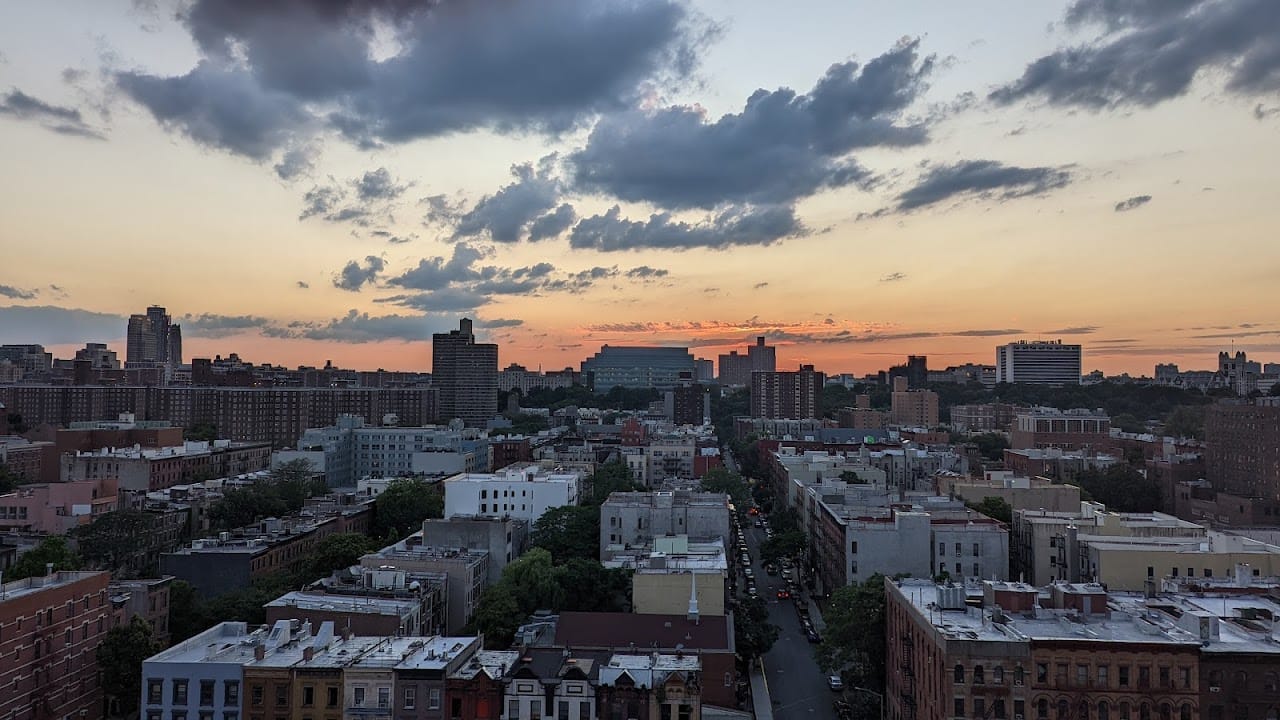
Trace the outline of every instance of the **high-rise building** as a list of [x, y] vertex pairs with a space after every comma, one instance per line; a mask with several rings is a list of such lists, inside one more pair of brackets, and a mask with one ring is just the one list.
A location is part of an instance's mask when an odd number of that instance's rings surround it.
[[605, 393], [614, 387], [667, 389], [679, 384], [681, 373], [689, 373], [690, 377], [695, 370], [694, 357], [686, 347], [635, 346], [613, 346], [605, 345], [593, 356], [582, 362], [582, 373], [590, 376], [592, 386], [597, 393]]
[[715, 380], [715, 369], [714, 360], [698, 358], [695, 361], [695, 379], [699, 382], [711, 382]]
[[104, 343], [86, 343], [85, 347], [75, 352], [75, 360], [88, 360], [92, 369], [100, 369], [117, 370], [121, 368], [116, 352], [111, 350]]
[[823, 373], [815, 371], [813, 365], [802, 365], [797, 372], [760, 372], [751, 374], [751, 414], [753, 418], [784, 419], [805, 419], [821, 417], [820, 397], [825, 378]]
[[922, 388], [928, 381], [929, 372], [927, 365], [927, 356], [909, 355], [905, 364], [890, 367], [885, 379], [888, 384], [892, 385], [895, 378], [902, 377], [906, 378], [910, 387]]
[[1280, 501], [1280, 402], [1273, 398], [1259, 398], [1252, 404], [1216, 404], [1207, 408], [1205, 420], [1206, 456], [1206, 478], [1215, 490], [1244, 497], [1262, 498], [1269, 501]]
[[468, 427], [482, 427], [498, 414], [498, 348], [496, 344], [476, 343], [471, 319], [462, 318], [458, 330], [433, 334], [433, 355], [432, 372], [433, 384], [439, 388], [440, 417], [448, 421], [459, 417]]
[[181, 337], [180, 326], [172, 324], [170, 316], [163, 306], [149, 306], [145, 314], [134, 314], [129, 317], [127, 329], [126, 366], [138, 367], [153, 365], [181, 365]]
[[48, 378], [52, 369], [52, 353], [47, 353], [42, 345], [34, 344], [20, 345], [19, 344], [0, 345], [0, 360], [7, 360], [20, 369], [22, 378], [28, 380]]
[[1064, 344], [1061, 340], [1051, 341], [1022, 341], [996, 347], [996, 383], [1018, 383], [1059, 386], [1080, 384], [1082, 371], [1082, 346], [1077, 344]]
[[932, 428], [937, 426], [939, 421], [939, 397], [937, 393], [924, 389], [908, 390], [908, 377], [898, 375], [895, 379], [891, 399], [891, 420], [896, 424], [904, 426]]
[[776, 348], [765, 344], [765, 336], [758, 336], [754, 345], [748, 346], [746, 355], [739, 354], [736, 350], [719, 356], [719, 377], [722, 385], [750, 385], [752, 372], [776, 372]]

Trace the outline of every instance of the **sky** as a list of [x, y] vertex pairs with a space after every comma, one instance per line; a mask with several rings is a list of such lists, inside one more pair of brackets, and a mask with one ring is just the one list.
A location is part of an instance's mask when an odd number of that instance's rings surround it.
[[931, 366], [994, 361], [994, 346], [1018, 339], [1060, 339], [1084, 345], [1085, 369], [1150, 375], [1156, 361], [1211, 369], [1219, 350], [1246, 350], [1254, 360], [1280, 361], [1280, 252], [1275, 167], [1280, 157], [1280, 4], [1271, 0], [869, 1], [859, 0], [552, 0], [492, 2], [385, 0], [89, 0], [3, 5], [0, 15], [0, 343], [42, 343], [64, 358], [86, 342], [107, 342], [123, 356], [126, 317], [159, 303], [182, 324], [186, 359], [236, 352], [254, 362], [429, 371], [431, 335], [472, 316], [482, 339], [500, 344], [500, 362], [555, 369], [577, 365], [604, 345], [679, 344], [708, 359], [764, 335], [777, 347], [780, 370], [811, 362], [829, 373], [873, 371], [923, 353]]

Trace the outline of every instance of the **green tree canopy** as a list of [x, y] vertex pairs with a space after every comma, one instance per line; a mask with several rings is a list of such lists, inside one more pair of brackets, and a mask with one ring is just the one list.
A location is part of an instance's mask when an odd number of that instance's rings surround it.
[[[1204, 429], [1205, 406], [1201, 405], [1181, 405], [1174, 408], [1165, 418], [1163, 431], [1165, 435], [1176, 437], [1187, 438], [1204, 439]], [[1272, 389], [1274, 394], [1280, 387], [1278, 382]]]
[[160, 650], [160, 645], [153, 637], [150, 625], [139, 616], [134, 615], [128, 624], [110, 628], [95, 652], [101, 673], [101, 682], [115, 716], [130, 716], [137, 711], [139, 697], [137, 689], [142, 685], [142, 662]]
[[826, 623], [825, 634], [815, 653], [819, 667], [825, 672], [842, 674], [851, 684], [883, 693], [885, 684], [885, 578], [877, 572], [863, 583], [840, 587], [832, 593], [823, 616]]
[[966, 503], [966, 506], [982, 514], [1010, 525], [1012, 521], [1012, 506], [1002, 498], [995, 496], [986, 496], [981, 502], [975, 503]]
[[300, 511], [307, 498], [325, 494], [328, 490], [323, 478], [317, 477], [309, 461], [300, 459], [284, 463], [271, 470], [269, 477], [245, 488], [237, 488], [225, 491], [223, 497], [209, 508], [209, 518], [214, 528], [229, 529], [245, 526], [265, 517], [280, 516]]
[[373, 540], [362, 533], [339, 533], [325, 537], [313, 547], [309, 573], [314, 577], [326, 577], [334, 571], [343, 569], [359, 563], [360, 557], [377, 549]]
[[768, 622], [767, 606], [762, 598], [744, 597], [739, 600], [734, 614], [735, 644], [738, 654], [749, 663], [770, 650], [778, 636], [778, 628]]
[[76, 540], [82, 557], [86, 563], [93, 567], [112, 571], [114, 577], [127, 574], [127, 570], [144, 568], [129, 568], [131, 560], [137, 557], [140, 549], [139, 539], [147, 536], [156, 523], [155, 515], [138, 510], [122, 509], [100, 515], [87, 525], [76, 528], [72, 533]]
[[22, 483], [20, 478], [11, 472], [5, 464], [0, 464], [0, 494], [4, 494], [12, 492]]
[[1131, 413], [1122, 413], [1111, 418], [1111, 426], [1124, 432], [1138, 434], [1146, 432], [1145, 424]]
[[476, 630], [484, 635], [486, 647], [490, 649], [505, 649], [511, 646], [515, 634], [525, 616], [510, 586], [500, 583], [484, 589], [472, 620], [472, 624]]
[[751, 498], [750, 488], [745, 480], [739, 475], [721, 467], [709, 469], [700, 481], [703, 491], [707, 492], [728, 494], [735, 506], [742, 507], [749, 503]]
[[406, 478], [393, 481], [376, 499], [373, 536], [381, 538], [400, 539], [420, 530], [423, 520], [443, 517], [444, 503], [443, 494], [439, 486], [418, 478]]
[[169, 601], [169, 628], [172, 640], [175, 644], [195, 635], [210, 626], [202, 615], [201, 601], [196, 591], [187, 581], [175, 580], [170, 584]]
[[973, 436], [972, 441], [977, 447], [979, 452], [984, 459], [995, 461], [1003, 460], [1003, 452], [1010, 447], [1010, 442], [1006, 436], [1000, 433], [989, 432]]
[[636, 482], [630, 469], [625, 462], [614, 460], [598, 466], [588, 481], [590, 488], [590, 504], [599, 505], [606, 501], [611, 493], [618, 492], [641, 491], [646, 489]]
[[566, 562], [572, 558], [586, 558], [593, 559], [599, 558], [600, 510], [593, 506], [560, 506], [548, 510], [532, 525], [532, 544], [547, 551], [556, 562]]
[[212, 423], [204, 422], [200, 422], [184, 429], [183, 435], [185, 440], [192, 441], [212, 441], [218, 439], [217, 427]]
[[792, 528], [780, 532], [776, 530], [761, 546], [761, 559], [767, 563], [774, 563], [784, 558], [790, 558], [802, 554], [807, 548], [807, 542], [805, 534], [799, 529]]
[[1119, 512], [1151, 512], [1159, 509], [1161, 505], [1161, 492], [1158, 484], [1134, 466], [1126, 464], [1116, 464], [1104, 470], [1088, 469], [1077, 474], [1074, 482], [1093, 499], [1106, 505], [1108, 509]]
[[46, 564], [53, 563], [53, 571], [74, 570], [81, 568], [81, 560], [70, 548], [66, 540], [58, 535], [45, 538], [34, 548], [23, 554], [4, 576], [6, 581], [46, 575]]
[[847, 483], [854, 484], [866, 484], [867, 482], [859, 477], [855, 471], [849, 470], [845, 470], [840, 473], [839, 479]]

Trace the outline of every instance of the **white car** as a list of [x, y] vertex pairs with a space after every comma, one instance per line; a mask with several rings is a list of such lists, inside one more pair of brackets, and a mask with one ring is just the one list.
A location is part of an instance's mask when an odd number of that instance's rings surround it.
[[843, 690], [844, 686], [843, 682], [840, 676], [836, 675], [832, 675], [828, 677], [828, 685], [831, 690], [835, 691], [839, 691]]

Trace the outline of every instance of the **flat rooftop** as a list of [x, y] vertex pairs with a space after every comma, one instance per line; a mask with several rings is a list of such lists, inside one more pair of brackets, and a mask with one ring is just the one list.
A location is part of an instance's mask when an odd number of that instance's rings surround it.
[[57, 571], [51, 575], [26, 578], [7, 582], [0, 586], [0, 603], [9, 601], [33, 595], [45, 591], [65, 587], [79, 581], [102, 575], [105, 576], [109, 573], [98, 571]]
[[322, 592], [291, 591], [266, 604], [264, 607], [290, 607], [302, 610], [338, 612], [377, 615], [388, 615], [398, 617], [421, 605], [416, 600], [381, 597], [375, 595], [359, 596], [346, 596]]

